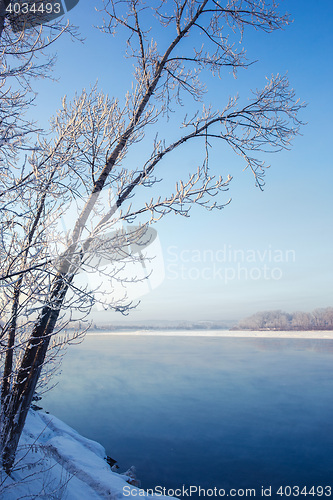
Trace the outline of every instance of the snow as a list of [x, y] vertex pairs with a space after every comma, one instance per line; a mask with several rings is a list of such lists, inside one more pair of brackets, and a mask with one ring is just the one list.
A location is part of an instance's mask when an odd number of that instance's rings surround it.
[[[48, 500], [99, 500], [103, 499], [116, 500], [125, 498], [144, 497], [152, 496], [135, 486], [134, 467], [122, 474], [113, 472], [105, 460], [106, 452], [102, 445], [84, 437], [55, 417], [42, 412], [30, 410], [19, 445], [15, 464], [11, 477], [0, 471], [0, 498], [8, 500], [18, 500], [22, 498], [29, 500], [37, 499]], [[173, 498], [159, 495], [160, 498]]]
[[328, 330], [298, 331], [289, 331], [261, 330], [259, 331], [245, 330], [167, 330], [134, 330], [104, 331], [99, 331], [87, 333], [87, 336], [102, 336], [117, 335], [122, 336], [126, 335], [135, 336], [158, 336], [195, 337], [218, 337], [241, 338], [270, 338], [303, 339], [329, 339], [333, 340], [333, 331]]

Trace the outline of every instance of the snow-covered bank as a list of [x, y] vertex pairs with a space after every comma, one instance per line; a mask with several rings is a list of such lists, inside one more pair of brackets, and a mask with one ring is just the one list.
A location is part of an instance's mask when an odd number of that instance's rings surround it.
[[[142, 497], [143, 491], [132, 485], [131, 470], [124, 474], [113, 472], [105, 460], [106, 452], [101, 444], [83, 437], [74, 430], [55, 417], [41, 412], [37, 412], [30, 410], [26, 424], [21, 438], [15, 466], [11, 479], [1, 472], [0, 499], [5, 500], [32, 499], [55, 500], [99, 500], [103, 499], [116, 500], [126, 498]], [[160, 495], [159, 498], [171, 498]]]
[[267, 331], [233, 330], [128, 330], [102, 331], [98, 330], [87, 333], [87, 336], [125, 335], [142, 336], [168, 336], [215, 337], [248, 338], [268, 338], [309, 339], [329, 339], [333, 340], [333, 331], [328, 330], [298, 331], [276, 331], [271, 330]]

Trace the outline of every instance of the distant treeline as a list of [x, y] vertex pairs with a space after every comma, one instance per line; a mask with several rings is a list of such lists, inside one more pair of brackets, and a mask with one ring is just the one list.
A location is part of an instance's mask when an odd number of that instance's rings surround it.
[[[184, 321], [157, 321], [142, 321], [135, 323], [123, 323], [125, 324], [107, 323], [103, 324], [99, 323], [93, 323], [90, 327], [89, 331], [101, 331], [105, 332], [122, 331], [155, 330], [155, 331], [194, 330], [229, 330], [232, 323], [231, 321], [202, 321], [198, 322]], [[82, 330], [88, 326], [80, 322], [72, 322], [70, 326], [67, 330]]]
[[261, 312], [259, 312], [251, 316], [240, 321], [232, 330], [282, 330], [286, 331], [293, 330], [333, 330], [333, 307], [317, 309], [310, 313], [302, 312], [287, 313], [280, 310]]

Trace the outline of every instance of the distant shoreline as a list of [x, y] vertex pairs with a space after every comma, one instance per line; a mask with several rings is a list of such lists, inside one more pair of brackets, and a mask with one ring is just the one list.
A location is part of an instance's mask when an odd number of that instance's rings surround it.
[[250, 338], [263, 338], [318, 339], [326, 339], [333, 340], [333, 331], [326, 330], [286, 331], [268, 330], [252, 331], [248, 330], [244, 331], [238, 330], [199, 330], [167, 329], [163, 330], [147, 329], [127, 330], [118, 330], [106, 331], [100, 330], [90, 331], [86, 336], [108, 336], [112, 335], [117, 336], [123, 335], [130, 336], [157, 336], [200, 337]]

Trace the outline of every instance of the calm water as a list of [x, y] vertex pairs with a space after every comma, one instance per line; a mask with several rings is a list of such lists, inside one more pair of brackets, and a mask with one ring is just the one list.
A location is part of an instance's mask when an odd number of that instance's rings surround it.
[[158, 485], [173, 489], [182, 485], [198, 485], [204, 488], [256, 488], [256, 497], [261, 496], [261, 486], [272, 486], [272, 492], [280, 486], [320, 486], [333, 485], [333, 340], [242, 339], [238, 338], [205, 337], [87, 336], [83, 344], [71, 347], [65, 357], [62, 372], [56, 388], [44, 396], [43, 407], [63, 420], [82, 434], [103, 444], [109, 455], [117, 460], [122, 471], [135, 464], [143, 488], [152, 488]]

